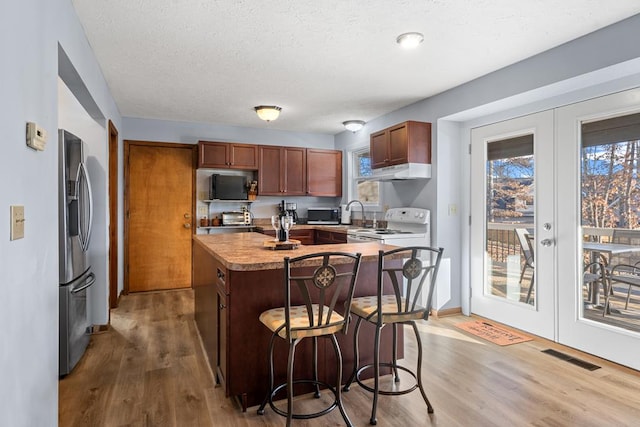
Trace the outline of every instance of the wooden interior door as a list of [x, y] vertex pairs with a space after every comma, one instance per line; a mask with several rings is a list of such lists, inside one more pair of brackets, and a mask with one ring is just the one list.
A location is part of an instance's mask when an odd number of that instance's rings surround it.
[[109, 193], [109, 309], [118, 307], [118, 204], [118, 131], [110, 119], [108, 123], [109, 131], [108, 148], [109, 156], [108, 171], [109, 181], [109, 185], [108, 189]]
[[193, 217], [196, 149], [195, 145], [125, 141], [125, 148], [127, 158], [125, 174], [126, 195], [125, 232], [126, 251], [125, 276], [125, 287], [128, 292], [134, 292], [191, 287], [192, 236], [195, 224]]

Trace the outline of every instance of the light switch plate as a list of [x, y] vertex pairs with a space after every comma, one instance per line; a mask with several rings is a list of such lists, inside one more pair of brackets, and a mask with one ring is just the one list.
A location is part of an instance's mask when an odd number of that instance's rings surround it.
[[25, 220], [24, 215], [24, 206], [15, 205], [10, 207], [10, 218], [11, 222], [10, 229], [10, 240], [14, 240], [24, 238], [24, 224]]

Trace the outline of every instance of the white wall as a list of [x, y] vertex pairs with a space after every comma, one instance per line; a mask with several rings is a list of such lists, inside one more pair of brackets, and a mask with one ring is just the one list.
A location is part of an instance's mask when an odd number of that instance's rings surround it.
[[[0, 366], [2, 370], [0, 385], [0, 426], [48, 426], [57, 424], [58, 394], [58, 244], [57, 181], [58, 161], [57, 140], [58, 117], [57, 110], [58, 42], [64, 47], [102, 111], [120, 128], [120, 117], [69, 0], [22, 0], [1, 2], [0, 11], [0, 52], [2, 59], [0, 70], [0, 128], [3, 134], [1, 142], [3, 154], [0, 158], [0, 178], [4, 184], [0, 188], [0, 225], [0, 272], [3, 300], [0, 316]], [[25, 125], [26, 121], [35, 121], [48, 132], [48, 145], [44, 152], [34, 151], [25, 146]], [[9, 241], [9, 206], [13, 204], [25, 205], [25, 239]]]
[[123, 121], [123, 129], [121, 133], [123, 139], [185, 143], [196, 143], [200, 140], [206, 140], [224, 142], [234, 142], [256, 144], [290, 146], [323, 148], [334, 149], [334, 135], [311, 133], [291, 132], [269, 129], [266, 123], [264, 127], [248, 128], [216, 124], [189, 122], [157, 120], [125, 117]]

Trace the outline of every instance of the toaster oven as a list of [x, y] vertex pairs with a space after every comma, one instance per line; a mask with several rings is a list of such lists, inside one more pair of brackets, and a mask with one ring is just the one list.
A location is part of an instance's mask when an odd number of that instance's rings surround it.
[[235, 226], [242, 225], [251, 225], [251, 216], [250, 212], [246, 211], [244, 212], [231, 211], [227, 212], [222, 212], [222, 226], [235, 225]]

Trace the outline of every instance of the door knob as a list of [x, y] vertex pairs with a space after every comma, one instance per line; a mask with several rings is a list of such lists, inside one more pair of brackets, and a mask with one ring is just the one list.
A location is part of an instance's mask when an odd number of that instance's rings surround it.
[[553, 245], [554, 244], [554, 240], [552, 239], [543, 239], [540, 243], [541, 245], [545, 247], [549, 247]]
[[191, 218], [191, 215], [189, 213], [185, 213], [184, 216], [185, 219], [187, 219]]
[[191, 224], [190, 223], [186, 223], [185, 222], [184, 227], [188, 229], [191, 228]]

